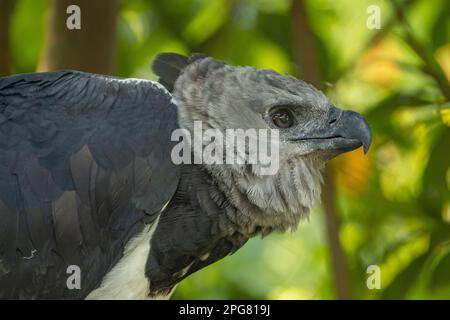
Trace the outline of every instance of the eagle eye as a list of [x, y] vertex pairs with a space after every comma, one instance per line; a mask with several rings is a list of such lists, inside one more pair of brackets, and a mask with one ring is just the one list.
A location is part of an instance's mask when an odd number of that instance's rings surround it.
[[271, 119], [274, 125], [278, 127], [283, 129], [291, 127], [294, 123], [294, 117], [290, 110], [286, 108], [280, 108], [275, 110], [275, 111], [271, 113]]

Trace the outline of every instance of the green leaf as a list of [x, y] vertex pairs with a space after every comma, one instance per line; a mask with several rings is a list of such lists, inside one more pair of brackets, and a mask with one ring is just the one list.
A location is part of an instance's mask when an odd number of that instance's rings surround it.
[[419, 275], [424, 265], [428, 258], [428, 252], [422, 255], [421, 255], [414, 260], [405, 268], [401, 271], [384, 291], [381, 295], [381, 299], [389, 300], [394, 299], [404, 299], [407, 295], [409, 291], [416, 282]]
[[431, 290], [437, 290], [445, 287], [450, 285], [450, 247], [446, 251], [441, 258], [437, 263], [432, 271], [429, 282], [429, 286]]
[[13, 57], [13, 67], [15, 73], [35, 72], [43, 45], [44, 41], [44, 32], [46, 19], [46, 15], [48, 4], [48, 0], [41, 1], [27, 0], [21, 0], [16, 2], [16, 4], [12, 18], [11, 25], [11, 42]]
[[431, 215], [441, 218], [443, 206], [445, 202], [450, 200], [450, 191], [447, 185], [446, 178], [447, 172], [450, 167], [450, 151], [449, 147], [450, 135], [450, 128], [444, 127], [442, 131], [438, 136], [435, 143], [430, 152], [430, 159], [423, 175], [423, 190], [420, 197], [423, 208]]

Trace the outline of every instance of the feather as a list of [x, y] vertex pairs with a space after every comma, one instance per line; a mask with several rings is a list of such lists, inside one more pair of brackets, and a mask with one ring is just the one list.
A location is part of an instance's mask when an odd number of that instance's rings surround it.
[[[155, 82], [141, 80], [119, 79], [73, 71], [54, 72], [18, 75], [0, 79], [0, 299], [50, 299], [83, 298], [99, 285], [104, 276], [121, 257], [127, 242], [143, 229], [149, 214], [155, 212], [154, 220], [175, 191], [178, 182], [177, 169], [167, 158], [172, 147], [169, 134], [177, 128], [177, 110], [170, 94]], [[79, 291], [66, 288], [67, 267], [72, 264], [82, 269], [81, 277], [82, 287]], [[141, 162], [137, 171], [133, 170], [136, 157]]]
[[180, 75], [184, 68], [185, 68], [194, 61], [207, 57], [201, 54], [193, 54], [191, 58], [175, 53], [164, 53], [157, 55], [152, 65], [152, 69], [155, 74], [159, 76], [159, 82], [165, 86], [171, 93], [174, 88], [175, 82]]

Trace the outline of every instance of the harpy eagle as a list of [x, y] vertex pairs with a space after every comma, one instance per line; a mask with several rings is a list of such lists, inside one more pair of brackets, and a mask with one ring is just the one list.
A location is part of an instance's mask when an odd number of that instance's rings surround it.
[[[209, 57], [197, 55], [188, 58], [171, 52], [158, 55], [152, 67], [163, 85], [150, 81], [116, 78], [73, 71], [25, 74], [0, 78], [0, 299], [141, 299], [169, 296], [178, 282], [194, 272], [238, 250], [252, 237], [293, 228], [307, 215], [320, 191], [321, 171], [326, 161], [341, 153], [363, 146], [366, 152], [372, 139], [369, 125], [360, 114], [336, 108], [321, 92], [303, 81], [266, 69], [232, 66]], [[276, 174], [261, 176], [247, 163], [236, 165], [175, 164], [170, 157], [175, 143], [170, 135], [178, 128], [192, 130], [194, 121], [202, 121], [206, 127], [223, 131], [227, 129], [269, 128], [280, 130], [280, 164]], [[72, 270], [79, 270], [79, 286], [74, 288], [67, 285]]]

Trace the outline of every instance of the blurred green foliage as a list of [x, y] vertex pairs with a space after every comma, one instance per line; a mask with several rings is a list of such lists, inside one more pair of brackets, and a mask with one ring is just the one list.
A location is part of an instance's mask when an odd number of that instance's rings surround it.
[[[309, 23], [316, 38], [323, 88], [338, 106], [359, 111], [366, 115], [373, 128], [374, 144], [368, 156], [363, 156], [360, 149], [337, 159], [334, 164], [338, 174], [337, 205], [341, 214], [340, 236], [350, 271], [351, 290], [354, 298], [450, 298], [450, 102], [442, 90], [450, 76], [450, 2], [446, 0], [423, 0], [400, 2], [404, 14], [411, 28], [408, 32], [391, 2], [386, 0], [308, 0], [306, 4]], [[170, 0], [160, 1], [130, 0], [123, 2], [119, 20], [117, 74], [121, 76], [155, 79], [150, 70], [150, 62], [157, 52], [174, 51], [182, 53], [202, 52], [234, 64], [271, 68], [301, 77], [301, 69], [296, 65], [292, 31], [292, 3], [288, 0]], [[239, 252], [195, 274], [179, 285], [174, 298], [222, 298], [326, 299], [335, 297], [326, 229], [319, 205], [311, 215], [309, 222], [303, 222], [295, 233], [270, 236], [263, 240], [254, 238]], [[18, 0], [12, 23], [13, 70], [17, 73], [34, 71], [41, 52], [45, 30], [44, 18], [49, 1]], [[366, 267], [373, 264], [381, 266], [381, 290], [368, 290]], [[373, 4], [380, 6], [382, 29], [370, 30], [366, 27], [367, 7]], [[441, 87], [437, 85], [433, 72], [440, 74]], [[411, 41], [411, 36], [420, 44], [420, 53]]]

